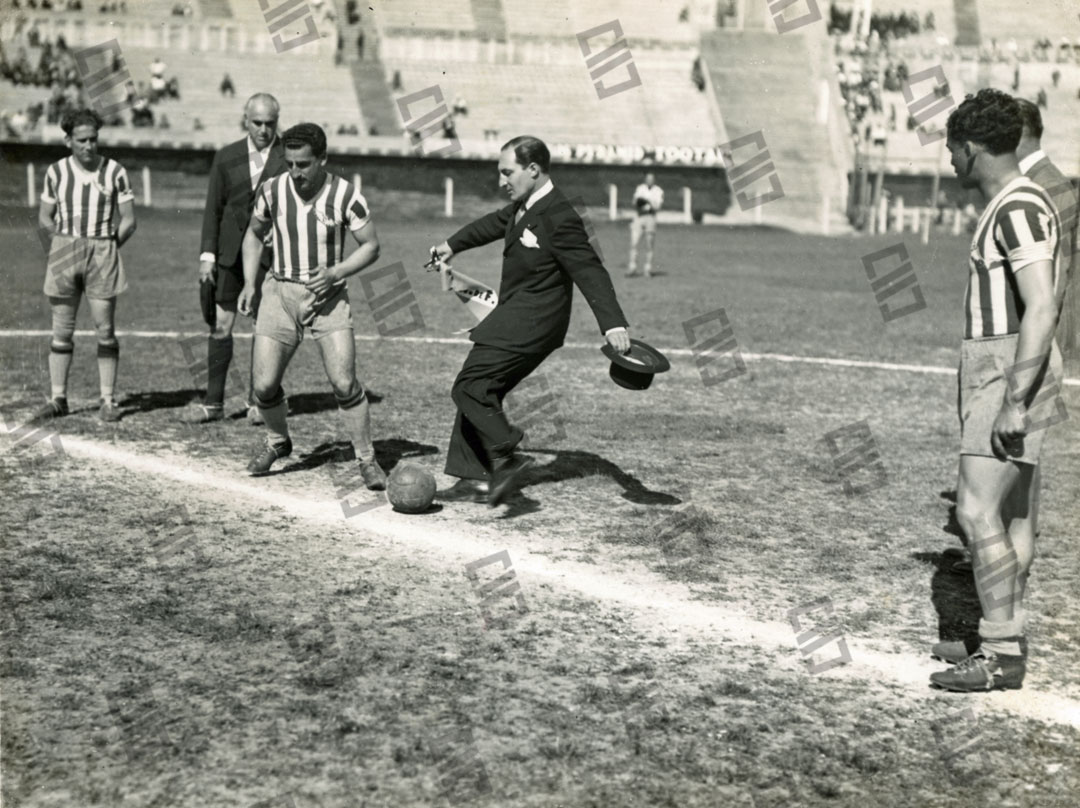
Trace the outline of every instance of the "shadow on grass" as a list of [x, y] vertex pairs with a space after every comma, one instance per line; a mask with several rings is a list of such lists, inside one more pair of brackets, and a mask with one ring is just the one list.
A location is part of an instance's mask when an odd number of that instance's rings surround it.
[[931, 599], [939, 618], [938, 635], [941, 641], [961, 640], [977, 634], [981, 609], [972, 573], [955, 571], [952, 566], [964, 557], [960, 550], [951, 548], [942, 552], [918, 552], [911, 555], [915, 560], [935, 565], [931, 583]]
[[525, 472], [523, 487], [593, 476], [607, 476], [623, 488], [621, 496], [628, 501], [642, 505], [678, 505], [682, 501], [677, 497], [667, 493], [650, 490], [637, 478], [625, 472], [614, 463], [593, 453], [577, 450], [557, 451], [533, 449], [529, 451], [538, 454], [554, 454], [556, 459], [551, 463], [539, 468], [535, 467]]
[[[202, 402], [205, 396], [205, 390], [192, 388], [172, 391], [154, 391], [126, 395], [118, 404], [124, 408], [124, 416], [139, 412], [150, 412], [160, 409], [178, 409], [194, 402]], [[314, 414], [338, 409], [337, 402], [332, 393], [325, 392], [288, 395], [289, 415]], [[381, 395], [368, 390], [368, 400], [373, 404], [379, 403], [384, 399]], [[245, 417], [243, 410], [226, 415], [227, 419], [234, 420]], [[231, 408], [237, 395], [231, 394], [226, 397], [226, 406]]]
[[[315, 414], [329, 411], [338, 410], [337, 399], [329, 392], [288, 394], [289, 416], [308, 414]], [[378, 404], [383, 400], [383, 396], [367, 389], [367, 400], [372, 404]]]
[[[311, 452], [299, 456], [297, 461], [278, 470], [272, 471], [266, 476], [271, 476], [309, 470], [331, 463], [356, 461], [355, 451], [351, 442], [344, 440], [325, 442], [315, 447]], [[389, 474], [398, 463], [405, 459], [439, 454], [439, 450], [436, 446], [405, 439], [374, 440], [376, 457], [382, 468]]]

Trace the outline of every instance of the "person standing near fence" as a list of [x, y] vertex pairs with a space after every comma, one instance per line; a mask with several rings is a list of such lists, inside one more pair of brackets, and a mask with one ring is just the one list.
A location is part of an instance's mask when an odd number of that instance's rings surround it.
[[115, 334], [116, 297], [128, 288], [119, 249], [135, 233], [134, 195], [126, 171], [119, 163], [98, 153], [98, 133], [104, 121], [91, 109], [68, 110], [60, 124], [72, 155], [48, 166], [37, 222], [43, 233], [52, 234], [44, 290], [48, 297], [53, 318], [49, 360], [51, 395], [49, 402], [34, 415], [38, 421], [68, 415], [67, 384], [74, 349], [73, 340], [80, 295], [86, 296], [97, 335], [97, 352], [101, 401], [98, 417], [107, 422], [119, 421], [122, 414], [113, 397], [120, 349]]
[[656, 214], [662, 206], [664, 198], [663, 190], [656, 184], [654, 175], [650, 172], [643, 177], [645, 181], [636, 188], [633, 199], [635, 207], [635, 216], [631, 223], [631, 245], [627, 277], [637, 276], [637, 258], [639, 243], [644, 233], [645, 247], [644, 277], [651, 277], [653, 270], [653, 259], [657, 220]]
[[[272, 95], [260, 93], [248, 99], [244, 111], [246, 137], [219, 149], [212, 164], [202, 226], [199, 278], [204, 317], [210, 329], [207, 344], [207, 393], [203, 403], [190, 406], [181, 417], [187, 423], [206, 423], [223, 419], [226, 379], [233, 355], [233, 330], [236, 321], [237, 303], [244, 285], [241, 245], [255, 204], [257, 190], [261, 182], [285, 172], [286, 167], [283, 148], [277, 135], [280, 106]], [[263, 422], [252, 395], [249, 367], [247, 398], [247, 417], [252, 424]], [[260, 280], [271, 262], [268, 249], [262, 257]]]

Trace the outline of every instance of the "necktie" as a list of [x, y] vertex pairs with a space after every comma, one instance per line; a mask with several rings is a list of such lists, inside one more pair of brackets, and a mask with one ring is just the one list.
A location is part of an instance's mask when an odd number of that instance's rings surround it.
[[526, 210], [524, 205], [520, 205], [515, 213], [514, 221], [515, 225], [520, 222], [521, 218], [525, 215]]

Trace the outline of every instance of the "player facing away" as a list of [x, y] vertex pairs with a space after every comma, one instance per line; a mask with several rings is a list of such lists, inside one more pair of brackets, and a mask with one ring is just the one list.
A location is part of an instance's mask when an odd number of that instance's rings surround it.
[[[209, 327], [207, 346], [207, 391], [204, 403], [192, 405], [181, 417], [186, 423], [204, 423], [223, 420], [226, 382], [233, 355], [233, 331], [236, 320], [238, 298], [244, 284], [241, 247], [260, 182], [284, 172], [283, 150], [277, 135], [279, 104], [271, 94], [259, 93], [250, 97], [245, 105], [243, 121], [247, 134], [243, 139], [225, 146], [216, 153], [212, 164], [203, 218], [199, 270], [200, 292], [209, 297], [204, 315]], [[248, 402], [248, 420], [255, 424], [261, 423], [257, 407], [252, 404], [250, 387], [244, 391]], [[267, 250], [260, 265], [260, 279], [268, 267], [270, 254]], [[257, 313], [257, 299], [252, 308]]]
[[[237, 302], [241, 313], [251, 316], [264, 237], [272, 230], [274, 260], [261, 288], [262, 301], [255, 327], [253, 350], [254, 397], [268, 430], [265, 448], [247, 465], [252, 476], [266, 474], [277, 459], [291, 455], [292, 445], [287, 426], [287, 406], [281, 379], [307, 328], [318, 345], [325, 370], [359, 458], [361, 476], [368, 490], [384, 490], [387, 477], [376, 461], [370, 430], [369, 401], [355, 374], [355, 347], [350, 304], [345, 280], [376, 261], [381, 250], [366, 200], [351, 183], [326, 171], [327, 142], [324, 130], [312, 123], [300, 123], [282, 135], [287, 172], [262, 184], [243, 244], [244, 287]], [[348, 258], [343, 257], [346, 230], [359, 246]]]
[[663, 191], [655, 182], [654, 173], [645, 174], [644, 183], [638, 185], [634, 193], [635, 216], [631, 223], [631, 243], [627, 277], [637, 276], [637, 259], [639, 244], [644, 233], [645, 249], [644, 272], [645, 277], [651, 277], [653, 269], [653, 260], [657, 221], [656, 214], [663, 205], [664, 197]]
[[1015, 99], [999, 90], [985, 89], [967, 99], [948, 117], [947, 132], [952, 165], [964, 188], [978, 188], [987, 201], [970, 248], [964, 337], [959, 372], [959, 407], [961, 442], [956, 516], [971, 546], [976, 587], [982, 609], [977, 641], [937, 643], [932, 654], [956, 666], [930, 676], [933, 685], [965, 692], [1020, 688], [1025, 675], [1027, 649], [1023, 603], [1028, 574], [1034, 556], [1039, 478], [1036, 467], [1062, 376], [1062, 358], [1054, 339], [1058, 311], [1055, 288], [1061, 281], [1060, 216], [1049, 194], [1020, 172], [1015, 152], [1022, 132], [1021, 110]]
[[126, 171], [119, 163], [98, 153], [98, 132], [104, 122], [93, 110], [82, 109], [67, 112], [60, 123], [72, 155], [48, 166], [38, 217], [38, 225], [51, 239], [44, 290], [51, 306], [52, 324], [49, 361], [51, 399], [36, 415], [40, 420], [68, 415], [67, 382], [73, 355], [73, 338], [80, 297], [85, 294], [95, 328], [101, 401], [98, 417], [107, 422], [119, 421], [122, 415], [113, 398], [120, 349], [115, 334], [116, 297], [128, 288], [119, 249], [136, 230], [133, 194]]

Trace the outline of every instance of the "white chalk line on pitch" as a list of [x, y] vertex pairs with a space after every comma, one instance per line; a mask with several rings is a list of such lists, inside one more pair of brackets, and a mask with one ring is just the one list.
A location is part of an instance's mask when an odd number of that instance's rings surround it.
[[[825, 357], [816, 357], [770, 353], [740, 352], [744, 360], [810, 364], [852, 368], [859, 368], [917, 373], [935, 375], [956, 375], [956, 368]], [[356, 335], [356, 340], [369, 341], [406, 342], [426, 344], [467, 345], [472, 341], [463, 338], [439, 337], [400, 337], [386, 338], [374, 335]], [[207, 332], [150, 331], [117, 331], [117, 337], [125, 337], [154, 339], [158, 338], [177, 339], [205, 336]], [[48, 330], [14, 330], [0, 330], [0, 338], [31, 337], [50, 337], [52, 332]], [[674, 356], [695, 356], [695, 350], [680, 348], [666, 348], [663, 353]], [[574, 349], [599, 348], [598, 344], [578, 343], [567, 343], [562, 347]], [[1066, 378], [1062, 383], [1067, 386], [1080, 386], [1080, 379]], [[74, 332], [77, 336], [92, 337], [96, 333], [87, 329]], [[252, 333], [235, 333], [234, 339], [251, 339]]]
[[[306, 499], [288, 492], [296, 484], [269, 477], [253, 482], [213, 470], [182, 455], [149, 455], [83, 438], [64, 435], [64, 450], [73, 456], [104, 462], [198, 489], [200, 499], [217, 502], [227, 507], [277, 507], [298, 518], [357, 530], [382, 539], [398, 554], [415, 553], [423, 563], [447, 571], [454, 568], [439, 562], [440, 558], [460, 563], [459, 572], [463, 577], [465, 564], [508, 548], [513, 553], [513, 566], [527, 598], [530, 584], [556, 586], [593, 600], [606, 600], [648, 616], [674, 630], [688, 630], [704, 641], [735, 641], [784, 653], [788, 669], [804, 669], [797, 660], [794, 633], [789, 623], [757, 621], [735, 611], [689, 598], [685, 587], [649, 572], [634, 582], [630, 573], [620, 578], [593, 565], [563, 559], [556, 562], [526, 550], [529, 540], [493, 525], [490, 529], [469, 525], [469, 535], [439, 524], [440, 516], [422, 517], [423, 525], [418, 530], [418, 517], [404, 516], [384, 507], [362, 513], [346, 523], [338, 500]], [[876, 651], [860, 640], [846, 639], [853, 662], [822, 675], [888, 681], [904, 686], [914, 699], [950, 698], [928, 688], [928, 674], [942, 667], [903, 648], [891, 653]], [[1080, 729], [1080, 701], [1028, 689], [973, 695], [981, 709], [998, 710], [1049, 724], [1063, 724]]]

